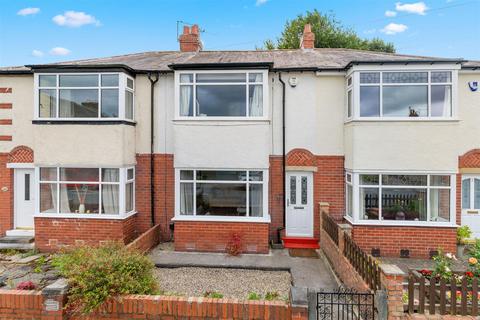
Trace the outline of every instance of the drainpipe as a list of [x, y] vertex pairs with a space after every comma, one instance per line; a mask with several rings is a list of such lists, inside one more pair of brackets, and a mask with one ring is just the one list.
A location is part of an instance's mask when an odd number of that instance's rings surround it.
[[286, 86], [284, 80], [283, 82], [281, 71], [279, 74], [279, 81], [282, 85], [282, 167], [283, 189], [283, 215], [282, 226], [277, 229], [277, 237], [278, 243], [281, 243], [281, 231], [285, 229], [286, 223], [286, 180], [285, 182], [286, 176], [286, 124], [285, 126], [286, 121], [285, 117], [286, 97]]
[[151, 216], [151, 221], [152, 227], [155, 226], [155, 207], [154, 172], [154, 99], [155, 85], [159, 79], [159, 74], [157, 73], [151, 74], [153, 73], [148, 73], [148, 78], [151, 84], [150, 92], [151, 96], [150, 107], [150, 115], [151, 119], [150, 124], [151, 128], [150, 133], [150, 194]]

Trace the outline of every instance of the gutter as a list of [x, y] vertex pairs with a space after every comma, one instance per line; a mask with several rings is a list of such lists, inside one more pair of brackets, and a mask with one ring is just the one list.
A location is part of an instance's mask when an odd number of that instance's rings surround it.
[[151, 86], [150, 89], [151, 98], [150, 105], [150, 115], [151, 119], [150, 124], [151, 128], [150, 129], [150, 194], [151, 216], [151, 221], [152, 227], [155, 226], [155, 199], [154, 176], [154, 114], [154, 101], [155, 85], [159, 79], [159, 73], [148, 73], [148, 78], [150, 81]]
[[283, 189], [283, 215], [282, 226], [277, 229], [277, 239], [278, 243], [281, 243], [281, 230], [285, 230], [286, 224], [286, 119], [285, 115], [286, 103], [285, 104], [286, 98], [286, 86], [284, 80], [283, 82], [281, 71], [279, 74], [279, 81], [282, 85], [282, 171], [283, 185], [282, 183]]

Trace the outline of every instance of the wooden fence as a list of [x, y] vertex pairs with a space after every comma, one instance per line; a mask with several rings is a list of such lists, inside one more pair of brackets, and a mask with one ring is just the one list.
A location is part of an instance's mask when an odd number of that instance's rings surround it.
[[479, 316], [479, 311], [478, 299], [479, 297], [479, 282], [477, 278], [470, 278], [463, 276], [460, 283], [453, 279], [449, 281], [432, 277], [429, 279], [415, 271], [411, 271], [408, 280], [408, 304], [403, 307], [411, 314], [416, 313], [423, 314], [427, 313], [431, 315], [437, 314], [442, 315], [446, 315]]
[[380, 276], [381, 272], [377, 262], [372, 256], [367, 255], [353, 240], [348, 234], [344, 234], [344, 250], [343, 255], [349, 260], [351, 264], [369, 286], [373, 290], [377, 290], [381, 288], [380, 281]]
[[338, 232], [338, 228], [337, 224], [330, 215], [325, 212], [322, 212], [322, 227], [337, 246], [338, 248], [339, 242]]

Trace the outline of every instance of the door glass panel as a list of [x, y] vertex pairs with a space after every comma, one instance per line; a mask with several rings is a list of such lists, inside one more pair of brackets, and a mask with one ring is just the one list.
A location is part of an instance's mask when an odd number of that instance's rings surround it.
[[308, 193], [307, 186], [307, 178], [306, 176], [302, 176], [301, 179], [301, 203], [302, 205], [306, 205], [307, 203], [307, 191]]
[[462, 209], [469, 209], [470, 207], [470, 179], [464, 179], [462, 182]]
[[290, 202], [292, 205], [296, 204], [296, 178], [295, 176], [291, 176], [290, 179]]
[[24, 188], [25, 196], [24, 194], [25, 201], [27, 201], [31, 200], [30, 197], [30, 174], [25, 174], [24, 177], [25, 181]]
[[480, 209], [480, 179], [476, 178], [474, 180], [474, 209]]

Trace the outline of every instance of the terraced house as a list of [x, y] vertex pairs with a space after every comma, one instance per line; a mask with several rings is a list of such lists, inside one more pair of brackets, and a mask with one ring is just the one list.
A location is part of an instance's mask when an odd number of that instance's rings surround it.
[[454, 251], [456, 243], [456, 227], [467, 223], [480, 237], [480, 93], [477, 88], [480, 77], [480, 62], [340, 49], [314, 49], [313, 33], [306, 26], [301, 47], [294, 50], [251, 51], [203, 51], [197, 26], [185, 28], [179, 39], [180, 51], [152, 52], [43, 65], [0, 68], [0, 235], [33, 235], [37, 249], [50, 252], [63, 246], [101, 243], [109, 240], [130, 241], [153, 225], [160, 224], [162, 240], [174, 240], [176, 251], [222, 251], [235, 234], [239, 236], [244, 252], [266, 253], [270, 243], [282, 241], [286, 247], [314, 247], [319, 245], [319, 203], [328, 207], [331, 215], [352, 225], [353, 238], [364, 250], [385, 256], [400, 256], [425, 257], [438, 248]]

